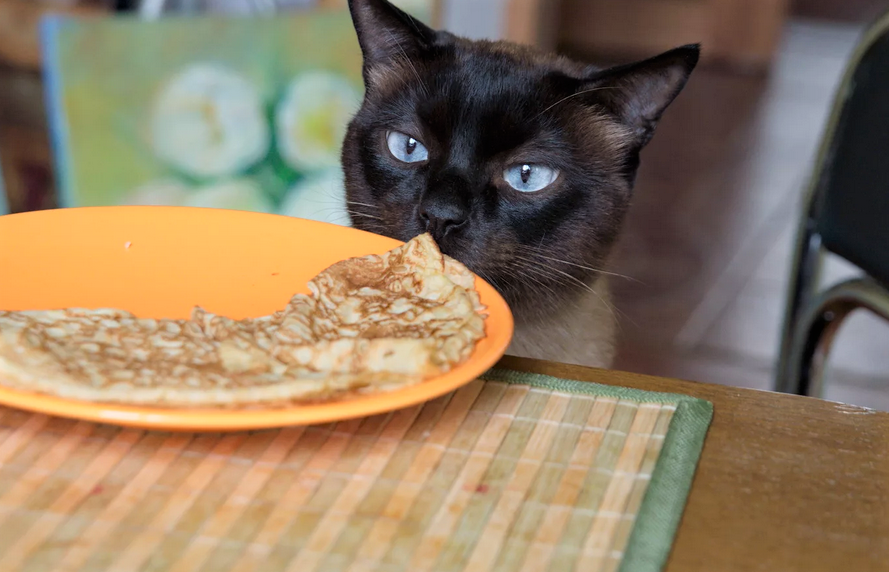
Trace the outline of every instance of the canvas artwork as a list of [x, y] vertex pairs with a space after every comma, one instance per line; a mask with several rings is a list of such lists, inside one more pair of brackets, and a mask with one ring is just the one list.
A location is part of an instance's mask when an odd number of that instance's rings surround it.
[[[293, 11], [266, 18], [236, 18], [219, 16], [173, 17], [148, 22], [130, 17], [78, 20], [50, 17], [42, 23], [46, 87], [60, 206], [131, 205], [177, 205], [236, 209], [287, 215], [346, 225], [340, 151], [347, 124], [362, 99], [361, 53], [346, 9]], [[429, 17], [415, 0], [408, 3], [417, 17]]]
[[9, 208], [4, 187], [4, 180], [1, 171], [0, 173], [0, 216], [4, 215], [9, 213]]

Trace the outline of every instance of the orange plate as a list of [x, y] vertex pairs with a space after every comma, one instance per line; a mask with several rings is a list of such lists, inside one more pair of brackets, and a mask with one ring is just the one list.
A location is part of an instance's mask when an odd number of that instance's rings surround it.
[[[187, 318], [194, 304], [235, 319], [260, 316], [283, 308], [295, 292], [307, 292], [306, 283], [326, 267], [344, 258], [383, 253], [399, 245], [398, 241], [349, 228], [280, 216], [212, 209], [169, 207], [87, 207], [0, 216], [0, 309], [15, 310], [73, 307], [119, 307], [142, 317]], [[402, 390], [339, 402], [250, 411], [200, 410], [122, 406], [77, 401], [0, 388], [0, 404], [53, 415], [152, 429], [195, 431], [228, 431], [323, 423], [381, 413], [417, 404], [450, 392], [480, 376], [503, 355], [513, 335], [513, 319], [507, 304], [489, 284], [477, 278], [476, 283], [483, 303], [488, 307], [487, 337], [480, 342], [469, 361], [445, 375]]]

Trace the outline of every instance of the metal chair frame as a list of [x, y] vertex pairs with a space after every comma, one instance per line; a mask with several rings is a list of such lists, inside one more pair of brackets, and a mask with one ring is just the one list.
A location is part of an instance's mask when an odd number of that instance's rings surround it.
[[823, 261], [828, 249], [823, 245], [817, 224], [820, 214], [820, 200], [828, 186], [834, 149], [840, 144], [838, 130], [843, 124], [847, 102], [855, 87], [855, 76], [863, 59], [874, 44], [889, 33], [889, 11], [870, 27], [858, 45], [847, 67], [836, 95], [803, 204], [803, 212], [798, 226], [791, 278], [788, 290], [775, 384], [775, 389], [781, 392], [818, 397], [823, 396], [823, 372], [833, 340], [846, 317], [856, 309], [863, 308], [889, 321], [889, 290], [869, 277], [846, 280], [818, 292], [818, 284]]

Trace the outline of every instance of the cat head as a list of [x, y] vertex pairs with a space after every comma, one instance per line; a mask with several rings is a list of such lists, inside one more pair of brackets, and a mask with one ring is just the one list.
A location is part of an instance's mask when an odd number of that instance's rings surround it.
[[594, 281], [617, 236], [629, 202], [642, 148], [648, 143], [663, 112], [683, 88], [698, 59], [699, 46], [684, 46], [644, 61], [604, 70], [506, 42], [472, 41], [430, 28], [384, 0], [349, 0], [349, 5], [364, 58], [365, 98], [349, 126], [342, 151], [347, 197], [352, 226], [405, 241], [428, 230], [445, 253], [459, 260], [499, 289], [517, 313], [549, 312]]

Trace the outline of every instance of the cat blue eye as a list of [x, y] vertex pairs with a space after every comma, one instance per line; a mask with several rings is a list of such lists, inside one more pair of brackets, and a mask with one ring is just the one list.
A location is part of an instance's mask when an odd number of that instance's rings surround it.
[[535, 192], [543, 189], [549, 186], [558, 177], [558, 171], [549, 167], [543, 165], [529, 164], [518, 164], [505, 169], [503, 176], [504, 180], [514, 189], [521, 192]]
[[388, 148], [393, 157], [400, 161], [407, 163], [415, 163], [424, 161], [428, 159], [428, 151], [424, 145], [413, 137], [397, 131], [391, 131], [387, 133], [387, 142]]

